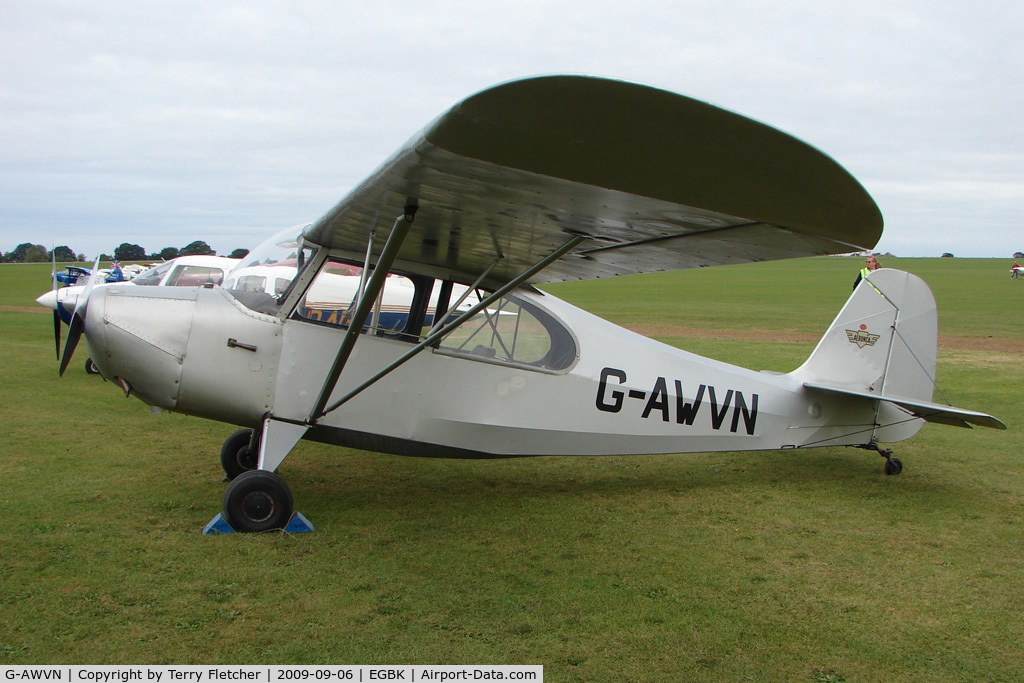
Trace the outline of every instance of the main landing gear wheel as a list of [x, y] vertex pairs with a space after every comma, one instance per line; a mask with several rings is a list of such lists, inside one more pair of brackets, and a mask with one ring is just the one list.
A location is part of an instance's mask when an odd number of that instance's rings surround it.
[[86, 373], [92, 375], [97, 375], [101, 373], [91, 358], [87, 358], [85, 364], [85, 369]]
[[226, 475], [229, 480], [233, 480], [244, 472], [255, 470], [258, 465], [258, 449], [250, 448], [253, 433], [253, 429], [241, 429], [230, 435], [223, 444], [221, 452], [221, 463]]
[[236, 532], [259, 532], [284, 528], [288, 523], [293, 513], [293, 498], [289, 488], [282, 478], [273, 473], [262, 470], [253, 470], [239, 474], [229, 485], [225, 493], [223, 507], [224, 518]]

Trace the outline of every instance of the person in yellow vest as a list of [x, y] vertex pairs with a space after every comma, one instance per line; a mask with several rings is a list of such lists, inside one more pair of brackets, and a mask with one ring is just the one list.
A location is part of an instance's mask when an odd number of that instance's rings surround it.
[[877, 260], [874, 256], [868, 256], [867, 258], [865, 267], [860, 270], [853, 286], [855, 289], [862, 279], [866, 278], [869, 273], [880, 268], [881, 267]]

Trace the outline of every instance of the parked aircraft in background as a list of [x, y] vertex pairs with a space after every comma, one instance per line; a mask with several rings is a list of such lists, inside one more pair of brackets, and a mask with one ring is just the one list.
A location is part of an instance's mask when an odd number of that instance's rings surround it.
[[[239, 259], [213, 256], [185, 256], [172, 259], [143, 270], [126, 280], [107, 281], [103, 269], [99, 271], [104, 279], [96, 283], [96, 287], [116, 285], [169, 286], [200, 286], [209, 283], [216, 285], [221, 284], [227, 272], [239, 263]], [[68, 286], [55, 288], [37, 298], [37, 303], [52, 309], [58, 313], [62, 321], [69, 324], [80, 294], [84, 289], [91, 273], [91, 269], [71, 265], [65, 272], [65, 279], [61, 280], [61, 272], [56, 275], [57, 280], [70, 283]]]
[[[858, 286], [805, 364], [788, 374], [756, 372], [688, 353], [629, 332], [536, 289], [542, 283], [855, 251], [874, 247], [882, 233], [882, 217], [868, 193], [834, 160], [783, 132], [681, 95], [625, 82], [574, 76], [550, 76], [511, 82], [478, 93], [444, 113], [316, 222], [302, 228], [297, 242], [276, 237], [250, 254], [224, 287], [108, 287], [96, 289], [73, 315], [103, 376], [149, 405], [239, 425], [221, 448], [221, 463], [231, 480], [224, 497], [224, 517], [239, 532], [283, 528], [293, 512], [292, 492], [276, 471], [301, 438], [381, 452], [433, 457], [493, 458], [538, 455], [593, 455], [787, 449], [847, 445], [873, 450], [886, 457], [885, 472], [896, 475], [903, 465], [879, 444], [909, 439], [925, 422], [1005, 428], [991, 415], [934, 403], [937, 332], [935, 302], [923, 280], [891, 268], [874, 271]], [[393, 326], [382, 324], [390, 275], [405, 277], [409, 291]], [[323, 296], [334, 278], [356, 277], [353, 267], [362, 268], [351, 306]], [[279, 278], [261, 266], [292, 260], [290, 276]], [[264, 278], [263, 285], [248, 287], [247, 276]], [[75, 350], [69, 337], [63, 364]]]
[[[284, 295], [298, 274], [298, 257], [303, 225], [284, 229], [270, 238], [228, 274], [223, 286], [260, 311], [261, 305], [269, 311], [277, 308], [276, 300]], [[336, 262], [327, 267], [307, 293], [305, 305], [308, 319], [333, 325], [348, 324], [361, 292], [367, 286], [364, 267]], [[408, 278], [391, 272], [384, 282], [381, 293], [365, 325], [374, 332], [397, 331], [405, 326], [417, 292], [415, 283]], [[461, 313], [480, 301], [479, 297], [465, 285], [453, 285], [451, 294], [460, 298], [454, 313]], [[437, 283], [428, 297], [423, 324], [432, 324], [441, 287]]]
[[[58, 283], [57, 287], [64, 286], [85, 285], [91, 274], [92, 269], [82, 266], [67, 265], [63, 272], [56, 272], [56, 262], [54, 262], [54, 274], [53, 279]], [[99, 271], [105, 283], [128, 281], [146, 269], [142, 266], [131, 264], [118, 270], [113, 268], [101, 269]]]
[[[133, 269], [127, 270], [134, 275], [130, 280], [109, 279], [109, 269], [98, 269], [98, 262], [92, 269], [75, 266], [68, 266], [64, 273], [57, 273], [54, 263], [53, 289], [37, 298], [37, 303], [52, 309], [54, 313], [54, 327], [58, 358], [60, 354], [60, 322], [70, 325], [81, 294], [88, 288], [91, 280], [92, 287], [119, 286], [184, 286], [219, 285], [228, 271], [237, 264], [240, 260], [222, 257], [198, 255], [175, 258], [135, 273]], [[85, 364], [86, 373], [99, 374], [90, 357]], [[58, 282], [70, 283], [68, 287], [59, 287]], [[97, 272], [97, 278], [92, 278], [92, 272]]]

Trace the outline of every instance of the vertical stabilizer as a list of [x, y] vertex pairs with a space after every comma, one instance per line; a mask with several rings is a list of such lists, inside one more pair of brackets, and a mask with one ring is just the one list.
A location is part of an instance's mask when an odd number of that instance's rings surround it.
[[876, 431], [875, 438], [881, 441], [895, 441], [907, 438], [920, 428], [920, 420], [905, 422], [900, 414], [888, 414], [899, 410], [892, 400], [899, 399], [920, 402], [930, 402], [933, 394], [937, 351], [937, 316], [934, 298], [928, 286], [917, 276], [894, 269], [878, 269], [861, 281], [807, 361], [793, 373], [803, 384], [822, 386], [861, 395], [867, 394], [887, 402], [879, 404], [878, 424], [904, 423], [899, 426]]
[[936, 305], [930, 290], [923, 280], [909, 273], [892, 269], [881, 269], [873, 272], [859, 284], [807, 361], [795, 372], [804, 382], [823, 383], [850, 390], [872, 392], [882, 396], [928, 401], [932, 398], [936, 363], [937, 333]]

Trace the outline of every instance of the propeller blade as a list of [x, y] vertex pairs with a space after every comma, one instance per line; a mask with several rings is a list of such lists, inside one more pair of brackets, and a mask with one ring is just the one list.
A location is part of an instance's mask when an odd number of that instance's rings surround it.
[[75, 317], [81, 309], [84, 317], [89, 295], [100, 276], [99, 270], [100, 258], [97, 257], [89, 278], [84, 289], [78, 296], [74, 312]]
[[84, 290], [79, 294], [69, 327], [69, 331], [59, 369], [59, 376], [63, 375], [72, 358], [83, 331], [87, 312], [88, 298], [99, 276], [99, 268], [100, 258], [97, 259]]
[[[56, 351], [56, 357], [59, 362], [60, 359], [60, 343], [61, 331], [60, 333], [61, 322], [59, 314], [56, 308], [54, 310], [54, 332]], [[56, 257], [54, 248], [51, 252], [52, 259], [51, 280], [51, 290], [57, 290], [59, 283], [56, 276]], [[57, 305], [60, 305], [59, 300]]]
[[58, 361], [60, 360], [61, 342], [61, 326], [62, 324], [60, 316], [57, 310], [53, 311], [54, 334], [56, 349], [56, 357]]
[[81, 337], [84, 327], [84, 316], [80, 316], [76, 309], [76, 313], [72, 319], [59, 369], [59, 375], [62, 376], [67, 368], [73, 356], [76, 347]]

